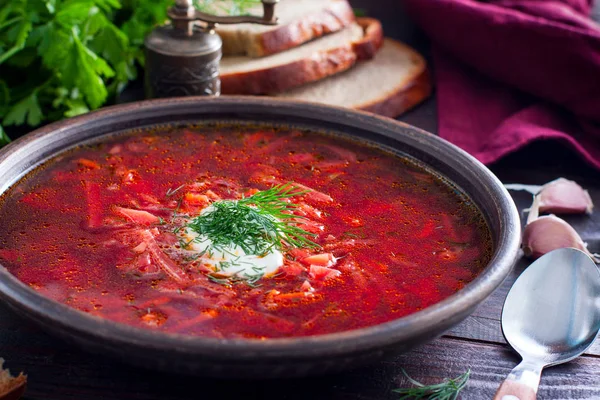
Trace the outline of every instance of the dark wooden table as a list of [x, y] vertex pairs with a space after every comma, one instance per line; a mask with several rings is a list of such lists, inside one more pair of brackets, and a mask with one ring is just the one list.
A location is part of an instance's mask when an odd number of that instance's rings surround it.
[[[446, 377], [455, 377], [471, 368], [471, 379], [461, 399], [491, 399], [500, 382], [518, 362], [520, 358], [505, 344], [500, 327], [501, 308], [507, 292], [518, 275], [529, 263], [521, 259], [511, 275], [498, 290], [465, 321], [442, 337], [409, 353], [372, 366], [343, 374], [313, 378], [270, 382], [221, 381], [163, 374], [129, 367], [100, 355], [90, 355], [57, 339], [0, 305], [0, 356], [5, 358], [9, 367], [15, 371], [24, 370], [30, 378], [26, 399], [60, 400], [139, 399], [157, 400], [178, 399], [313, 399], [397, 399], [391, 389], [408, 385], [400, 370], [405, 369], [412, 377], [427, 383], [437, 382]], [[582, 163], [570, 152], [558, 144], [537, 143], [490, 167], [505, 182], [541, 184], [561, 176], [576, 180], [589, 189], [596, 204], [600, 204], [600, 174]], [[600, 340], [583, 356], [565, 365], [551, 368], [544, 372], [539, 392], [540, 399], [600, 399]], [[427, 54], [427, 39], [406, 19], [397, 0], [353, 1], [356, 6], [366, 9], [370, 16], [381, 18], [388, 35], [405, 41]], [[577, 216], [568, 219], [580, 232], [592, 250], [600, 251], [600, 212], [596, 211], [592, 216]], [[435, 97], [400, 119], [432, 132], [436, 132], [436, 104]], [[514, 198], [520, 210], [528, 206], [532, 198], [524, 193], [515, 193]]]

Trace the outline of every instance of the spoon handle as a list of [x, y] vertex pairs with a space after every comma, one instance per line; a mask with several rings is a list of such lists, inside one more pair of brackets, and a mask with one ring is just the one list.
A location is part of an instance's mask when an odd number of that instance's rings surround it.
[[524, 360], [514, 368], [500, 387], [495, 395], [494, 400], [535, 400], [543, 366], [538, 365], [534, 363]]
[[536, 394], [534, 390], [530, 387], [525, 384], [508, 379], [506, 379], [502, 384], [495, 395], [494, 400], [536, 400]]

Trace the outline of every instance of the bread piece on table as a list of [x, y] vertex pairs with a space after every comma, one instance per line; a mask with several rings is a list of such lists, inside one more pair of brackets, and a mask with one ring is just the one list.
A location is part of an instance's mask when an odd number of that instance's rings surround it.
[[[223, 40], [223, 54], [227, 56], [232, 55], [246, 55], [252, 57], [258, 57], [281, 52], [327, 34], [338, 31], [353, 23], [355, 19], [353, 11], [347, 0], [282, 0], [275, 8], [279, 23], [275, 26], [268, 26], [252, 24], [221, 25], [216, 28]], [[262, 5], [258, 4], [248, 11], [254, 14], [262, 16]]]
[[0, 400], [16, 400], [20, 398], [24, 393], [26, 385], [26, 376], [22, 373], [15, 377], [11, 375], [9, 370], [3, 368], [4, 359], [0, 358]]
[[276, 96], [346, 107], [363, 110], [390, 117], [396, 117], [418, 104], [430, 95], [432, 87], [425, 60], [422, 56], [411, 48], [394, 40], [386, 38], [382, 47], [374, 59], [357, 64], [354, 68], [324, 80], [290, 90]]
[[368, 18], [361, 18], [355, 23], [344, 29], [287, 51], [269, 56], [260, 58], [241, 57], [235, 56], [222, 58], [220, 66], [222, 94], [260, 94], [275, 93], [308, 83], [316, 81], [348, 69], [358, 61], [372, 58], [381, 46], [383, 39], [383, 31], [379, 21]]

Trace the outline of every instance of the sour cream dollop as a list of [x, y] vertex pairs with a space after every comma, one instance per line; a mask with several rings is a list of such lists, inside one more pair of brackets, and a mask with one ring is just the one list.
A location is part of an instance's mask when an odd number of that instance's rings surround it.
[[[274, 248], [262, 255], [248, 254], [238, 245], [232, 244], [216, 248], [208, 236], [200, 235], [188, 227], [183, 230], [183, 238], [189, 243], [186, 250], [197, 254], [202, 254], [199, 260], [214, 271], [214, 273], [224, 277], [235, 277], [239, 279], [255, 280], [258, 277], [267, 277], [276, 273], [279, 268], [284, 264], [284, 258], [282, 253], [278, 250]], [[207, 206], [200, 214], [201, 216], [214, 211], [215, 207]]]

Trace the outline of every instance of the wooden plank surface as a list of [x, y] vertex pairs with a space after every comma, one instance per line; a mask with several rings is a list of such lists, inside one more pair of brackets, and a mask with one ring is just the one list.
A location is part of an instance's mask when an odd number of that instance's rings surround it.
[[[472, 370], [471, 379], [461, 399], [490, 399], [501, 381], [518, 361], [518, 357], [504, 346], [461, 339], [441, 338], [406, 354], [376, 365], [341, 374], [313, 378], [259, 382], [228, 380], [214, 380], [164, 374], [132, 368], [103, 357], [88, 355], [55, 340], [20, 320], [14, 327], [14, 335], [5, 336], [11, 329], [0, 331], [3, 356], [10, 360], [9, 367], [28, 371], [30, 384], [27, 394], [28, 399], [60, 400], [141, 399], [145, 400], [174, 399], [186, 400], [197, 399], [200, 393], [209, 398], [230, 399], [350, 399], [393, 399], [397, 397], [391, 390], [409, 385], [401, 372], [404, 368], [409, 375], [425, 383], [435, 383], [447, 377], [458, 376], [468, 368]], [[568, 364], [547, 369], [543, 375], [539, 395], [540, 399], [600, 399], [600, 357], [584, 356]], [[0, 307], [0, 318], [15, 319], [6, 313], [5, 307]]]

